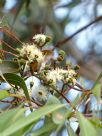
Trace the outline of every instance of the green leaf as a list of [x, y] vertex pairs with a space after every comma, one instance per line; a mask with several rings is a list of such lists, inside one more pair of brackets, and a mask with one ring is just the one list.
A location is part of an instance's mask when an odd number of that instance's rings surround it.
[[13, 134], [9, 136], [22, 136], [23, 135], [25, 136], [30, 132], [28, 131], [32, 131], [31, 130], [34, 125], [33, 123], [33, 125], [29, 125], [19, 130]]
[[[64, 107], [62, 108], [57, 110], [52, 113], [52, 119], [55, 124], [59, 124], [62, 123], [62, 122], [65, 117], [64, 116], [66, 112], [67, 109]], [[61, 104], [61, 101], [60, 103], [59, 99], [52, 95], [49, 99], [47, 103], [46, 104], [46, 105], [57, 104]]]
[[92, 90], [93, 90], [99, 81], [102, 77], [102, 72], [101, 72], [95, 82], [92, 88]]
[[19, 71], [19, 66], [17, 62], [11, 61], [7, 61], [3, 60], [1, 61], [0, 62], [0, 70], [2, 74], [7, 73], [14, 73]]
[[9, 25], [8, 24], [8, 20], [6, 15], [4, 16], [3, 16], [0, 22], [0, 27], [8, 27]]
[[102, 136], [102, 126], [101, 128], [99, 127], [95, 127], [95, 128], [97, 132], [97, 136]]
[[55, 124], [62, 124], [65, 119], [65, 115], [67, 111], [68, 110], [64, 107], [60, 109], [59, 109], [52, 113], [52, 119]]
[[7, 129], [0, 134], [3, 136], [7, 136], [13, 134], [19, 130], [25, 127], [26, 126], [30, 125], [31, 124], [38, 119], [44, 116], [44, 115], [48, 115], [47, 114], [52, 112], [58, 109], [63, 107], [65, 105], [59, 104], [55, 104], [51, 105], [48, 105], [41, 108], [33, 112], [28, 116], [19, 120], [18, 120], [10, 125]]
[[[2, 132], [9, 127], [11, 126], [9, 125], [11, 125], [15, 122], [20, 118], [22, 114], [24, 115], [23, 112], [24, 114], [24, 109], [16, 108], [18, 109], [13, 109], [8, 111], [2, 112], [0, 115], [0, 132]], [[1, 134], [0, 133], [0, 135], [1, 135]]]
[[[72, 110], [73, 110], [71, 106], [70, 108], [66, 109], [66, 112], [65, 112], [63, 120], [58, 121], [60, 122], [57, 121], [58, 124], [59, 122], [59, 125], [56, 131], [56, 132], [60, 131], [60, 130], [63, 126], [65, 122], [65, 120], [70, 118], [71, 117], [73, 113]], [[72, 105], [75, 107], [76, 106], [78, 101], [80, 97], [79, 94], [78, 94], [72, 102]], [[55, 112], [56, 112], [56, 111], [55, 110]], [[54, 114], [54, 113], [53, 112], [53, 114]]]
[[92, 90], [92, 92], [97, 99], [99, 101], [101, 98], [101, 86], [98, 82], [96, 86], [95, 84], [95, 86]]
[[5, 98], [10, 97], [10, 92], [9, 94], [8, 90], [0, 90], [0, 100], [4, 99]]
[[77, 114], [76, 114], [79, 122], [80, 128], [81, 131], [80, 136], [97, 136], [97, 133], [94, 127], [89, 120], [84, 117], [81, 113], [77, 112]]
[[[31, 105], [29, 94], [25, 83], [23, 79], [24, 78], [22, 78], [19, 76], [15, 74], [11, 73], [6, 73], [3, 75], [5, 79], [6, 79], [8, 83], [13, 84], [22, 88], [27, 99], [29, 103], [28, 103], [30, 107]], [[30, 108], [31, 110], [32, 112], [32, 108]]]
[[68, 132], [68, 136], [77, 136], [71, 127], [70, 124], [67, 124], [66, 127]]
[[60, 104], [60, 103], [59, 99], [52, 95], [51, 95], [46, 104], [47, 105], [56, 104]]
[[102, 136], [102, 129], [101, 120], [98, 120], [97, 118], [94, 118], [90, 119], [91, 122], [94, 126], [97, 132], [97, 134], [98, 136]]
[[20, 12], [23, 7], [24, 4], [26, 4], [26, 11], [30, 3], [30, 0], [20, 0], [20, 2], [19, 0], [17, 4], [17, 8], [13, 22], [13, 26]]
[[72, 102], [71, 102], [74, 107], [76, 107], [78, 102], [80, 98], [80, 97], [79, 93]]
[[91, 90], [93, 94], [94, 94], [98, 101], [100, 99], [100, 95], [101, 87], [100, 89], [99, 81], [102, 77], [102, 72], [101, 72], [95, 82]]
[[47, 132], [51, 131], [56, 128], [56, 126], [50, 119], [50, 122], [47, 122], [44, 126], [39, 129], [38, 129], [31, 134], [31, 136], [41, 136], [45, 134]]
[[13, 26], [21, 10], [25, 2], [24, 0], [20, 0], [19, 2], [18, 0], [16, 12], [14, 18], [12, 26]]
[[23, 79], [24, 78], [22, 78], [19, 76], [15, 74], [11, 73], [7, 73], [3, 74], [8, 83], [13, 84], [20, 87], [24, 90], [24, 93], [28, 101], [30, 101], [30, 99], [28, 91], [25, 83]]

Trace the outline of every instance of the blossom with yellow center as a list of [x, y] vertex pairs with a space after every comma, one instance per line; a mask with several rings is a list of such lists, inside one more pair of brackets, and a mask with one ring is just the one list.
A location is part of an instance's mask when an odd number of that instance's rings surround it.
[[36, 100], [42, 103], [45, 103], [47, 101], [49, 93], [48, 90], [48, 88], [42, 85], [41, 85], [37, 87], [36, 86], [33, 90], [33, 94], [32, 97]]

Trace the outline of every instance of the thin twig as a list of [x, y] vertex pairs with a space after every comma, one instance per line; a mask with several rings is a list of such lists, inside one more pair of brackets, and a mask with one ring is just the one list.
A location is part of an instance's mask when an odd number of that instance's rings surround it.
[[0, 27], [0, 31], [5, 33], [11, 37], [13, 39], [17, 41], [21, 44], [23, 44], [19, 39], [19, 38], [14, 35], [14, 33], [9, 30], [8, 27]]
[[32, 96], [32, 100], [31, 101], [37, 105], [41, 107], [42, 106], [44, 106], [42, 104], [36, 101], [35, 100]]
[[12, 47], [7, 43], [4, 41], [0, 39], [0, 42], [3, 43], [8, 47], [14, 51], [17, 52], [17, 50]]
[[16, 54], [10, 52], [0, 49], [0, 52], [7, 54], [9, 54], [13, 56], [18, 57]]
[[8, 103], [12, 104], [12, 101], [4, 100], [0, 100], [0, 102], [4, 103]]
[[7, 103], [12, 104], [16, 102], [16, 100], [8, 101], [10, 100], [0, 100], [0, 102], [5, 103]]
[[71, 89], [72, 89], [82, 92], [82, 89], [80, 89], [70, 85], [67, 86]]

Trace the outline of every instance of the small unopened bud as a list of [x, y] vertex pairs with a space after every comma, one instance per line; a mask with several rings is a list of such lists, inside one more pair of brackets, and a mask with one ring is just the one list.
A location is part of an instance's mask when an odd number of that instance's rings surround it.
[[20, 65], [26, 64], [26, 60], [22, 59], [19, 60]]
[[18, 59], [16, 58], [13, 59], [16, 63]]
[[48, 84], [52, 84], [53, 80], [51, 78], [48, 82]]
[[50, 36], [46, 36], [46, 38], [45, 43], [46, 43], [50, 42], [52, 38]]
[[20, 53], [20, 49], [18, 48], [16, 48], [16, 50], [19, 54]]
[[58, 60], [59, 62], [64, 60], [64, 57], [62, 56], [60, 56], [57, 58], [57, 62]]
[[51, 88], [50, 87], [49, 92], [53, 95], [54, 94], [54, 90]]
[[32, 80], [30, 83], [30, 88], [32, 88], [34, 84], [34, 82]]
[[48, 70], [49, 69], [49, 65], [45, 65], [45, 70]]
[[74, 68], [74, 70], [79, 70], [80, 68], [79, 64], [78, 66], [77, 64]]
[[67, 83], [70, 83], [68, 84], [72, 83], [72, 79], [70, 77], [67, 81]]
[[65, 56], [65, 52], [62, 50], [60, 50], [59, 53], [59, 55], [64, 57]]

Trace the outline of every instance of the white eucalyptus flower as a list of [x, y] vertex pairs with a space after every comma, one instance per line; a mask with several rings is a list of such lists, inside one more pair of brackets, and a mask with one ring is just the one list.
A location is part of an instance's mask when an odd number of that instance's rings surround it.
[[48, 88], [42, 85], [41, 85], [37, 87], [36, 86], [33, 90], [33, 94], [32, 97], [36, 100], [42, 103], [45, 103], [47, 100], [49, 95]]

